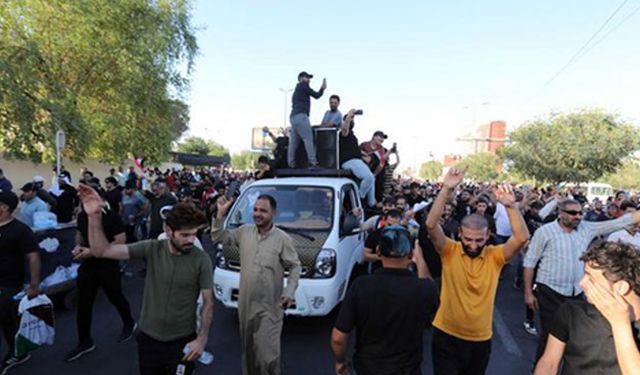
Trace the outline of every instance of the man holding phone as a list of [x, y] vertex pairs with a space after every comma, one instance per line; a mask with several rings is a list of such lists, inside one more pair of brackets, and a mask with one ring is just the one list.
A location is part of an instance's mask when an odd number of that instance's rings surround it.
[[319, 99], [323, 94], [327, 86], [325, 78], [320, 88], [317, 92], [310, 88], [309, 83], [313, 75], [303, 71], [298, 76], [298, 82], [292, 96], [292, 110], [290, 118], [291, 124], [291, 131], [288, 152], [288, 164], [290, 168], [296, 168], [295, 154], [300, 143], [302, 141], [306, 150], [309, 167], [315, 169], [318, 165], [311, 126], [309, 118], [310, 108], [310, 98]]

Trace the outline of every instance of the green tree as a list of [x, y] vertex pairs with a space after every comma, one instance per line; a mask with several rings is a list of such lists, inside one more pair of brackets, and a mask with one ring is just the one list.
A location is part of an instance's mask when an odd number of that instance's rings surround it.
[[54, 135], [57, 129], [65, 130], [67, 145], [62, 154], [77, 161], [89, 156], [108, 161], [121, 161], [130, 155], [143, 156], [152, 161], [164, 160], [172, 142], [188, 127], [188, 106], [179, 100], [188, 88], [188, 78], [197, 49], [193, 27], [190, 23], [190, 0], [94, 0], [70, 1], [3, 0], [0, 11], [0, 148], [6, 156], [37, 161], [51, 161], [54, 151]]
[[251, 170], [256, 168], [257, 163], [257, 159], [263, 154], [245, 150], [237, 154], [233, 154], [231, 157], [231, 163], [232, 167], [236, 170]]
[[220, 156], [224, 156], [229, 155], [229, 151], [223, 146], [212, 140], [206, 140], [200, 137], [191, 136], [187, 138], [182, 142], [177, 145], [177, 150], [180, 152], [196, 154], [203, 155]]
[[466, 174], [469, 178], [471, 178], [477, 181], [495, 181], [500, 175], [499, 171], [500, 165], [500, 160], [496, 155], [489, 153], [477, 153], [465, 157], [458, 163], [457, 167], [468, 167]]
[[419, 175], [422, 179], [431, 180], [437, 180], [442, 174], [443, 168], [443, 164], [440, 162], [435, 160], [431, 160], [421, 164], [419, 171]]
[[509, 164], [511, 168], [525, 176], [534, 178], [538, 181], [558, 183], [563, 181], [576, 183], [594, 181], [607, 173], [613, 173], [621, 164], [622, 160], [640, 147], [636, 129], [615, 116], [600, 110], [589, 109], [573, 113], [552, 115], [547, 118], [530, 121], [510, 134], [510, 143], [500, 151], [502, 156]]
[[606, 174], [600, 181], [608, 183], [615, 189], [631, 189], [640, 190], [640, 165], [637, 160], [627, 159], [622, 164], [615, 173]]

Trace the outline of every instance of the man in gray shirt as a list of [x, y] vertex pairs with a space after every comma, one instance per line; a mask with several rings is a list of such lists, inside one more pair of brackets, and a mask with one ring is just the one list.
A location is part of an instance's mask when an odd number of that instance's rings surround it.
[[342, 115], [338, 108], [340, 101], [340, 97], [337, 95], [331, 95], [329, 101], [330, 109], [325, 112], [321, 125], [321, 127], [330, 128], [334, 128], [338, 129], [342, 123]]
[[[565, 199], [558, 203], [559, 213], [558, 220], [544, 225], [535, 232], [524, 260], [524, 284], [525, 302], [533, 311], [540, 307], [541, 333], [536, 358], [539, 359], [544, 352], [547, 340], [548, 331], [556, 312], [562, 303], [572, 299], [583, 299], [583, 291], [579, 284], [584, 274], [584, 270], [580, 257], [595, 237], [605, 235], [640, 221], [640, 211], [633, 214], [628, 214], [618, 219], [600, 222], [590, 222], [582, 220], [583, 212], [580, 203], [572, 199]], [[538, 268], [534, 289], [533, 282], [533, 276], [537, 264]]]

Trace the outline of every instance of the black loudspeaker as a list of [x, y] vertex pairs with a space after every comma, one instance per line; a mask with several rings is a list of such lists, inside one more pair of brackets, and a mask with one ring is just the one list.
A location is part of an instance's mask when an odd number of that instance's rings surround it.
[[296, 150], [295, 157], [295, 168], [300, 169], [305, 169], [309, 167], [307, 155], [306, 150], [304, 144], [304, 143], [300, 138], [300, 141]]
[[338, 131], [333, 128], [314, 128], [315, 137], [316, 153], [319, 166], [322, 168], [334, 169], [338, 169], [337, 141]]

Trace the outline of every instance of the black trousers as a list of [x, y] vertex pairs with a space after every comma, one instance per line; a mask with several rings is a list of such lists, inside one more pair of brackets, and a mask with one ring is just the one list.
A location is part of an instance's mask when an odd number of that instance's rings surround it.
[[434, 327], [432, 342], [432, 355], [434, 375], [484, 375], [489, 362], [491, 350], [491, 340], [475, 342], [460, 339], [450, 335]]
[[197, 336], [195, 333], [183, 338], [167, 341], [159, 341], [140, 331], [137, 337], [138, 346], [139, 368], [141, 375], [188, 375], [192, 374], [195, 368], [195, 362], [183, 362], [182, 359], [184, 355], [183, 350], [186, 344], [194, 340]]
[[135, 233], [135, 225], [128, 225], [128, 224], [125, 226], [126, 242], [128, 244], [136, 242], [137, 242], [137, 239]]
[[534, 293], [537, 299], [540, 314], [541, 330], [535, 359], [536, 363], [544, 353], [546, 346], [549, 330], [559, 307], [565, 302], [570, 300], [583, 299], [583, 292], [575, 296], [565, 296], [555, 291], [546, 285], [538, 283], [535, 288]]
[[13, 356], [15, 348], [15, 334], [17, 333], [19, 321], [18, 320], [17, 308], [18, 302], [13, 300], [13, 296], [20, 292], [21, 288], [16, 288], [0, 287], [0, 324], [2, 326], [4, 337], [8, 345], [8, 354]]
[[78, 298], [77, 325], [80, 343], [86, 343], [91, 341], [91, 326], [93, 305], [99, 288], [102, 288], [111, 304], [116, 308], [125, 326], [133, 326], [134, 322], [131, 312], [129, 303], [122, 292], [120, 272], [118, 266], [98, 267], [86, 267], [84, 264], [79, 267], [77, 280]]

